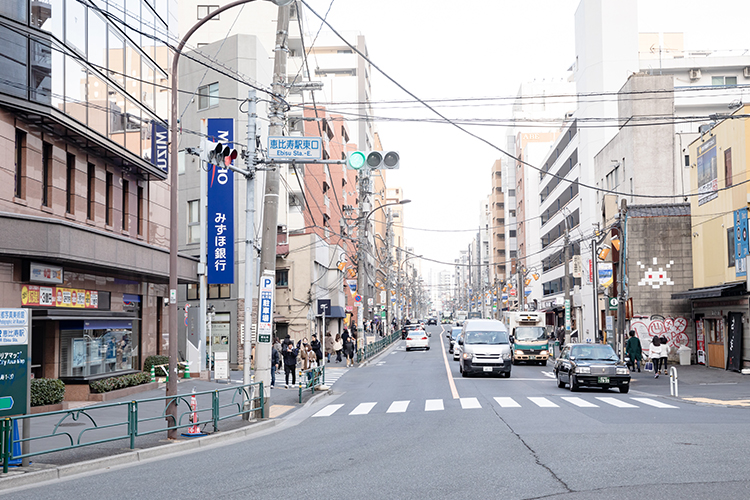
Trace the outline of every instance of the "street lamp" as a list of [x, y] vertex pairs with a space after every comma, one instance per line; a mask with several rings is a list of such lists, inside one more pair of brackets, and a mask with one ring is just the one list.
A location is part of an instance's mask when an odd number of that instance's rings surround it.
[[[180, 41], [174, 53], [171, 72], [170, 147], [171, 161], [170, 184], [170, 235], [169, 258], [169, 341], [168, 349], [169, 359], [169, 371], [171, 375], [168, 379], [166, 390], [166, 396], [177, 396], [178, 325], [177, 298], [178, 274], [178, 213], [179, 209], [178, 198], [178, 100], [177, 78], [179, 58], [189, 38], [202, 26], [207, 22], [225, 11], [240, 5], [250, 3], [257, 0], [237, 0], [212, 11], [190, 28]], [[175, 427], [178, 423], [177, 406], [176, 402], [167, 400], [166, 419], [171, 420], [170, 427]], [[289, 5], [293, 0], [269, 0], [277, 6], [282, 7]], [[175, 439], [179, 436], [177, 428], [171, 428], [168, 432], [168, 438]]]
[[367, 303], [366, 299], [365, 288], [367, 284], [365, 269], [366, 269], [365, 262], [366, 258], [364, 248], [368, 240], [366, 236], [367, 227], [370, 216], [377, 211], [390, 206], [402, 205], [412, 202], [408, 198], [401, 201], [383, 204], [372, 210], [362, 218], [360, 216], [360, 230], [358, 236], [357, 261], [357, 288], [361, 299], [359, 306], [357, 317], [357, 325], [358, 339], [362, 339], [363, 345], [366, 345], [366, 339], [364, 336], [364, 330], [363, 326], [364, 318], [364, 309]]

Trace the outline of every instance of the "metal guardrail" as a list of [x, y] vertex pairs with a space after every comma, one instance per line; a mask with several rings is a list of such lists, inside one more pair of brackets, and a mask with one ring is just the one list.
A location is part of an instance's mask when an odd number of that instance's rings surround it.
[[325, 366], [321, 366], [306, 370], [300, 370], [299, 377], [299, 403], [302, 404], [302, 393], [304, 389], [311, 389], [314, 394], [316, 387], [325, 383]]
[[[219, 431], [219, 421], [259, 411], [262, 419], [266, 416], [262, 381], [240, 386], [186, 394], [90, 406], [82, 408], [11, 417], [0, 420], [0, 457], [3, 465], [2, 472], [7, 474], [9, 462], [19, 459], [115, 441], [128, 439], [130, 449], [134, 449], [137, 437], [191, 426], [212, 424], [215, 433]], [[39, 422], [44, 419], [51, 420], [46, 423], [48, 427], [59, 417], [51, 433], [24, 439], [14, 439], [13, 432], [14, 423]], [[111, 422], [111, 417], [99, 420], [110, 422], [105, 424], [97, 423], [101, 410], [120, 407], [126, 413], [121, 420]], [[46, 442], [52, 447], [14, 455], [14, 448], [26, 442], [38, 444]], [[161, 409], [157, 416], [138, 418], [145, 406], [156, 406]], [[185, 410], [178, 414], [177, 421], [168, 423], [168, 419], [174, 419], [167, 411], [168, 406], [173, 404], [180, 408], [184, 405]], [[77, 422], [88, 420], [89, 425], [76, 434], [64, 430], [69, 425], [81, 425]], [[196, 402], [201, 400], [205, 403], [208, 398], [197, 397], [210, 395], [210, 406], [191, 408], [190, 398], [196, 395]], [[125, 431], [114, 436], [100, 437], [103, 430], [121, 428]], [[160, 420], [163, 425], [152, 425]], [[198, 416], [197, 420], [190, 418], [194, 414]]]
[[399, 329], [397, 331], [377, 341], [367, 345], [363, 348], [358, 349], [356, 356], [357, 362], [360, 362], [374, 356], [382, 351], [395, 341], [401, 339], [401, 334]]

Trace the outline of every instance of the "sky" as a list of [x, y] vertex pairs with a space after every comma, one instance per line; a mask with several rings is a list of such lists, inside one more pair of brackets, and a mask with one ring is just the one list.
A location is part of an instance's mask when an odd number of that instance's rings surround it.
[[[567, 70], [575, 60], [574, 16], [580, 0], [475, 0], [467, 4], [437, 0], [305, 0], [322, 17], [331, 6], [327, 21], [338, 31], [359, 31], [365, 36], [371, 61], [402, 86], [421, 99], [451, 99], [450, 107], [439, 106], [437, 110], [451, 118], [506, 117], [510, 115], [509, 105], [481, 105], [455, 102], [464, 98], [515, 96], [522, 83], [535, 80], [568, 78]], [[445, 123], [378, 121], [376, 126], [385, 150], [397, 150], [401, 156], [400, 171], [387, 174], [387, 187], [401, 187], [411, 203], [405, 206], [406, 244], [424, 257], [451, 264], [475, 235], [480, 222], [480, 204], [491, 192], [491, 165], [503, 155], [488, 145]], [[711, 2], [688, 0], [638, 0], [637, 4], [639, 31], [685, 32], [685, 49], [750, 49], [750, 40], [738, 19], [750, 19], [750, 3], [746, 0], [715, 0]], [[373, 68], [372, 101], [412, 100], [408, 95]], [[405, 109], [392, 109], [375, 105], [375, 115], [419, 119], [438, 117], [416, 102]], [[475, 126], [470, 131], [504, 149], [506, 129], [501, 127]], [[306, 12], [307, 25], [316, 29], [321, 24], [313, 14]], [[449, 269], [445, 266], [422, 262], [423, 275], [431, 268]], [[637, 0], [606, 0], [633, 2]]]

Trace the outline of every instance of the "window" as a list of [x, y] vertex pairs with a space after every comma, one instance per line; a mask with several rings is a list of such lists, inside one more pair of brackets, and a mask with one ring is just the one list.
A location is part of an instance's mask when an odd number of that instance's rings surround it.
[[276, 287], [288, 287], [288, 269], [276, 269]]
[[200, 204], [199, 200], [188, 201], [188, 243], [199, 243], [201, 238], [200, 229]]
[[734, 231], [734, 227], [727, 229], [727, 239], [728, 261], [728, 267], [735, 267], [735, 252]]
[[122, 181], [122, 231], [128, 232], [129, 228], [129, 194], [130, 196], [129, 187], [129, 181], [124, 179]]
[[[197, 5], [197, 20], [201, 20], [208, 16], [212, 12], [218, 9], [220, 5]], [[216, 21], [220, 20], [220, 14], [210, 19]]]
[[509, 189], [508, 192], [508, 196], [514, 197], [515, 195], [515, 190], [513, 189]]
[[105, 202], [105, 223], [108, 227], [112, 225], [113, 197], [113, 174], [110, 172], [106, 172]]
[[509, 210], [509, 217], [516, 217], [516, 211], [514, 210]]
[[[208, 299], [221, 299], [230, 298], [230, 284], [208, 284]], [[187, 284], [187, 300], [196, 300], [200, 299], [200, 288], [198, 284]]]
[[516, 230], [509, 230], [509, 237], [514, 238], [512, 237], [516, 237]]
[[95, 165], [91, 163], [88, 163], [87, 172], [87, 219], [94, 220], [95, 214]]
[[737, 76], [712, 76], [712, 86], [737, 86]]
[[22, 199], [25, 197], [25, 182], [26, 166], [25, 162], [26, 158], [26, 132], [16, 128], [15, 139], [15, 178], [14, 197]]
[[203, 86], [198, 88], [198, 110], [202, 110], [219, 105], [219, 88], [218, 82]]
[[137, 233], [139, 236], [143, 236], [143, 214], [144, 192], [144, 188], [138, 185], [137, 192]]
[[75, 182], [74, 178], [75, 168], [75, 162], [76, 158], [74, 154], [69, 153], [67, 154], [66, 171], [66, 213], [70, 214], [74, 214], [74, 196]]
[[733, 183], [732, 166], [732, 161], [731, 148], [729, 148], [724, 151], [725, 181], [726, 187], [730, 187]]
[[51, 207], [51, 201], [52, 159], [52, 144], [44, 142], [43, 144], [42, 159], [42, 205], [45, 207]]
[[608, 190], [614, 190], [618, 186], [619, 182], [618, 177], [619, 179], [619, 164], [606, 176], [606, 185]]

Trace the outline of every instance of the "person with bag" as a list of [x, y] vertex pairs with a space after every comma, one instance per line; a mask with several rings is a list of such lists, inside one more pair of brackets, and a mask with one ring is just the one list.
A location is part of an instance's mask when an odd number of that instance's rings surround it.
[[272, 349], [271, 378], [271, 382], [270, 387], [273, 388], [275, 387], [276, 371], [277, 368], [281, 369], [281, 355], [278, 349], [277, 345], [281, 346], [278, 342], [272, 345]]
[[321, 347], [321, 342], [317, 339], [317, 334], [313, 334], [310, 346], [316, 358], [315, 360], [318, 366], [322, 364], [323, 353]]
[[327, 333], [324, 339], [326, 359], [326, 363], [330, 363], [330, 358], [334, 351], [333, 348], [333, 339], [330, 333]]
[[651, 345], [649, 349], [649, 358], [653, 365], [655, 375], [654, 379], [659, 377], [660, 364], [661, 356], [661, 344], [659, 336], [654, 336], [651, 341]]
[[285, 388], [289, 388], [289, 376], [291, 373], [292, 379], [292, 386], [294, 386], [296, 382], [296, 372], [297, 358], [299, 350], [290, 343], [286, 345], [286, 350], [282, 351], [285, 374]]
[[642, 356], [642, 349], [640, 341], [636, 334], [635, 330], [630, 330], [629, 334], [629, 338], [626, 343], [626, 351], [630, 361], [630, 366], [631, 370], [641, 372]]
[[662, 335], [660, 338], [660, 365], [663, 370], [663, 372], [666, 376], [668, 374], [668, 370], [667, 365], [670, 348], [666, 336]]
[[353, 358], [355, 349], [355, 345], [351, 336], [345, 340], [343, 346], [343, 350], [346, 357], [347, 365], [345, 366], [349, 367], [354, 365]]
[[337, 357], [335, 362], [340, 363], [342, 360], [343, 341], [341, 335], [337, 334], [333, 343], [333, 349]]

